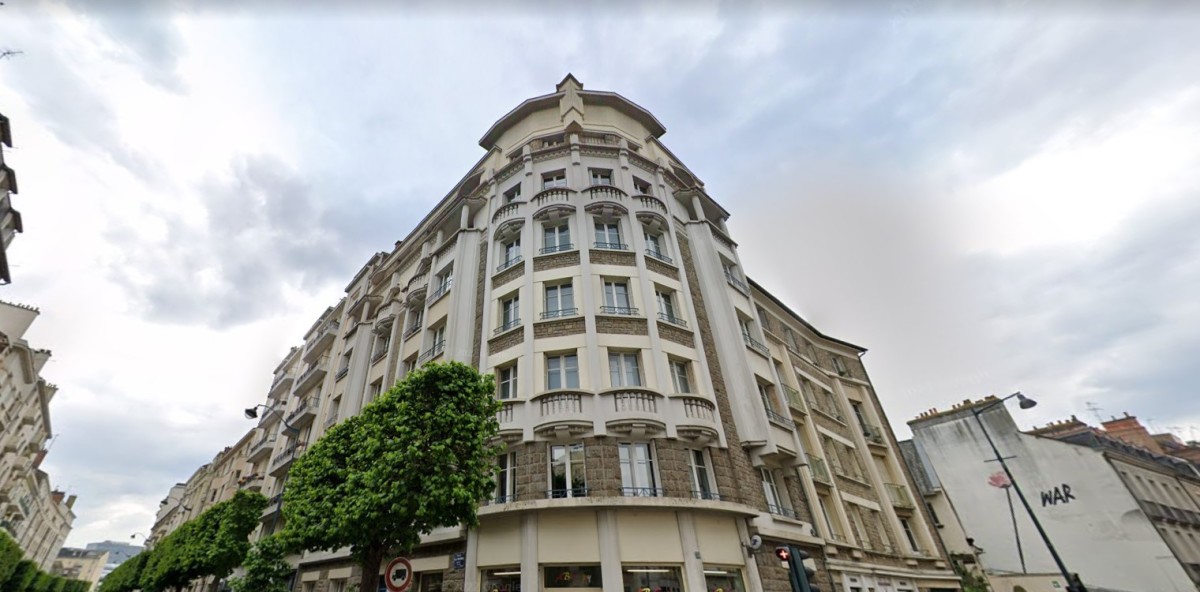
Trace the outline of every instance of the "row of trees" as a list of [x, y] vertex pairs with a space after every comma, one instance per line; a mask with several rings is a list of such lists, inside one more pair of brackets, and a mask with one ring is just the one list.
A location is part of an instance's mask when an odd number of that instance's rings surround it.
[[288, 552], [348, 549], [362, 568], [361, 590], [374, 590], [381, 564], [388, 556], [410, 554], [422, 536], [440, 527], [477, 524], [477, 506], [492, 493], [498, 428], [494, 378], [460, 362], [429, 364], [407, 376], [356, 415], [332, 427], [291, 466], [283, 499], [284, 530], [260, 541], [251, 549], [247, 541], [266, 500], [241, 494], [230, 501], [247, 509], [247, 518], [234, 520], [225, 509], [208, 519], [222, 503], [184, 525], [150, 549], [126, 562], [104, 579], [100, 592], [160, 592], [205, 576], [227, 577], [239, 563], [245, 567], [245, 576], [229, 582], [236, 592], [284, 592], [293, 569], [283, 559]]
[[242, 564], [250, 547], [248, 537], [257, 525], [262, 512], [268, 502], [264, 496], [256, 492], [240, 491], [232, 498], [213, 506], [197, 517], [185, 523], [148, 549], [124, 562], [104, 579], [100, 588], [100, 592], [156, 592], [185, 587], [194, 580], [206, 577], [224, 578], [231, 574], [234, 568]]
[[23, 558], [23, 552], [19, 545], [6, 533], [0, 533], [0, 590], [7, 592], [87, 592], [90, 586], [89, 582], [57, 576], [41, 571], [36, 563]]

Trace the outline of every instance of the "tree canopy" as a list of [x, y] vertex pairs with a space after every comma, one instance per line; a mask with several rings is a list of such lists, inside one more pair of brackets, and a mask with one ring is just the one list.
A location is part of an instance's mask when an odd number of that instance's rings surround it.
[[24, 553], [17, 542], [6, 533], [0, 531], [0, 591], [7, 592], [86, 592], [89, 583], [42, 572], [34, 561], [23, 559]]
[[494, 486], [492, 475], [498, 449], [491, 444], [498, 431], [497, 414], [500, 404], [494, 397], [494, 379], [461, 362], [431, 363], [411, 373], [357, 415], [333, 427], [293, 464], [284, 493], [285, 543], [294, 550], [332, 550], [348, 547], [363, 569], [362, 590], [370, 590], [386, 552], [407, 553], [420, 542], [420, 536], [436, 528], [461, 524], [476, 526], [478, 504], [489, 496]]
[[243, 564], [245, 572], [244, 577], [231, 579], [229, 583], [234, 592], [288, 592], [287, 583], [293, 569], [284, 559], [286, 552], [282, 543], [276, 535], [259, 540], [249, 551]]

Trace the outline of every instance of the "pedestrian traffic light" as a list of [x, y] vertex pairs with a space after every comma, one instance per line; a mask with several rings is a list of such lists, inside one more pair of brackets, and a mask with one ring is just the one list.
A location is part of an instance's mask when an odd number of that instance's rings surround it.
[[788, 566], [793, 592], [821, 592], [818, 588], [810, 583], [815, 579], [816, 571], [804, 564], [804, 560], [810, 557], [808, 553], [788, 545], [775, 548], [775, 555]]

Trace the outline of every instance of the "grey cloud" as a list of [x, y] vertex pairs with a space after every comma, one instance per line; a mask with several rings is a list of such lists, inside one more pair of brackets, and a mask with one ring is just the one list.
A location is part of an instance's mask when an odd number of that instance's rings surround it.
[[386, 248], [403, 236], [415, 221], [407, 204], [393, 200], [366, 201], [344, 187], [322, 187], [269, 156], [247, 156], [234, 161], [230, 179], [212, 179], [198, 189], [203, 197], [204, 215], [194, 219], [178, 212], [163, 210], [156, 214], [167, 229], [167, 242], [159, 245], [138, 237], [137, 230], [117, 223], [109, 238], [124, 247], [124, 257], [109, 270], [149, 318], [160, 321], [225, 327], [255, 320], [281, 309], [287, 287], [313, 291], [329, 282], [344, 282], [375, 251]]
[[174, 10], [182, 8], [181, 2], [162, 0], [127, 0], [117, 3], [101, 3], [73, 0], [67, 3], [75, 12], [88, 16], [114, 42], [123, 48], [114, 57], [136, 67], [146, 81], [171, 91], [182, 91], [184, 85], [177, 69], [178, 63], [184, 52], [183, 38], [172, 20]]

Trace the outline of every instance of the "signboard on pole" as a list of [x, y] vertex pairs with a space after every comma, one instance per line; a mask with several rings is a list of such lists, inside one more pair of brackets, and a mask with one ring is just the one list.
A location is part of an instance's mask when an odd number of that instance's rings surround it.
[[410, 588], [414, 577], [411, 564], [406, 558], [398, 557], [389, 562], [384, 573], [384, 581], [389, 592], [407, 592]]

